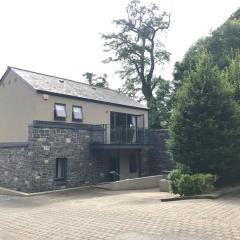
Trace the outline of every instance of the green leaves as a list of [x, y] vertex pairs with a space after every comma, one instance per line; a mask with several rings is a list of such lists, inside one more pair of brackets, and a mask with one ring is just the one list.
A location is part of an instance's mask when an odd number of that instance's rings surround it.
[[197, 54], [196, 58], [195, 69], [190, 71], [187, 77], [185, 77], [183, 86], [181, 87], [176, 96], [176, 103], [173, 109], [170, 124], [170, 133], [169, 148], [175, 161], [181, 163], [185, 164], [190, 167], [193, 172], [208, 173], [213, 173], [223, 177], [230, 175], [238, 169], [240, 173], [240, 151], [239, 147], [240, 141], [240, 122], [239, 107], [234, 99], [234, 91], [232, 86], [227, 81], [217, 66], [215, 66], [213, 58], [208, 52], [204, 51]]
[[240, 52], [238, 51], [235, 58], [229, 60], [229, 67], [225, 69], [222, 74], [226, 81], [226, 82], [231, 83], [229, 84], [233, 87], [234, 93], [234, 97], [237, 102], [240, 103]]
[[96, 74], [89, 72], [87, 72], [83, 74], [83, 77], [85, 77], [86, 81], [88, 84], [93, 86], [98, 87], [108, 88], [109, 86], [107, 79], [107, 74], [104, 73], [102, 76], [97, 76]]
[[159, 78], [161, 79], [154, 79], [154, 80], [156, 84], [156, 90], [155, 95], [152, 99], [149, 104], [150, 109], [149, 116], [150, 127], [153, 128], [164, 128], [167, 126], [169, 117], [170, 117], [171, 107], [171, 85], [169, 81]]
[[235, 57], [238, 52], [240, 48], [240, 21], [239, 14], [240, 10], [237, 10], [224, 24], [214, 31], [213, 31], [209, 37], [203, 38], [197, 41], [188, 51], [185, 55], [183, 61], [175, 63], [174, 76], [174, 81], [175, 93], [183, 83], [190, 70], [195, 70], [196, 65], [196, 61], [197, 55], [205, 49], [212, 55], [214, 64], [218, 66], [222, 70], [229, 66], [229, 59], [235, 58]]
[[214, 183], [215, 183], [217, 179], [216, 175], [208, 174], [193, 174], [183, 173], [177, 169], [172, 171], [171, 172], [168, 176], [169, 182], [170, 182], [171, 190], [174, 194], [179, 194], [182, 196], [188, 196], [212, 192], [214, 189]]

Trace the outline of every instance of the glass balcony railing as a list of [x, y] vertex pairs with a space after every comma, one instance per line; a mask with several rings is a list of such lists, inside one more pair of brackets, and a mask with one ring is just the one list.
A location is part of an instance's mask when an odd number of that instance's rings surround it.
[[156, 132], [156, 130], [154, 130], [142, 128], [133, 127], [129, 128], [121, 127], [113, 128], [112, 129], [110, 125], [104, 125], [104, 143], [107, 144], [156, 144], [156, 142], [159, 138], [159, 132]]

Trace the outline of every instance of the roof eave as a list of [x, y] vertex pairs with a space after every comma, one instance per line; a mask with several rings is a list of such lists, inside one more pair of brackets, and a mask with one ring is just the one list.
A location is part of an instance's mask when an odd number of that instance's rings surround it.
[[101, 104], [105, 104], [117, 106], [125, 107], [129, 108], [142, 110], [149, 111], [149, 108], [142, 106], [144, 107], [140, 107], [127, 105], [115, 103], [104, 101], [92, 99], [81, 97], [70, 95], [59, 93], [55, 93], [50, 91], [44, 90], [36, 89], [37, 93], [42, 94], [48, 94], [50, 95], [62, 97], [76, 99], [87, 101], [101, 103]]
[[8, 66], [5, 72], [2, 76], [0, 80], [0, 82], [2, 82], [8, 74], [11, 69], [9, 66]]

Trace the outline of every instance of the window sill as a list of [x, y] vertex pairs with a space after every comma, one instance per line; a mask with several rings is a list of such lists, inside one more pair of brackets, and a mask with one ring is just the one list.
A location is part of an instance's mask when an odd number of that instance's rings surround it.
[[72, 119], [72, 122], [78, 123], [82, 123], [83, 122], [82, 118], [81, 120]]
[[66, 118], [61, 118], [55, 117], [54, 120], [57, 121], [66, 121]]

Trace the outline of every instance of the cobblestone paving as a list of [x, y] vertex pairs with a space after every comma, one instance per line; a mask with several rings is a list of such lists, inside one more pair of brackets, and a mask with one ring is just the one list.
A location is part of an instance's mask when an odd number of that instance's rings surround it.
[[160, 194], [156, 189], [141, 191], [136, 191], [112, 192], [94, 189], [83, 192], [72, 192], [38, 196], [29, 198], [0, 196], [0, 240], [11, 240], [15, 239], [20, 240], [72, 239], [77, 240], [101, 239], [122, 240], [189, 240], [235, 240], [240, 239], [240, 195], [236, 195], [223, 198], [216, 200], [193, 200], [161, 203], [159, 200]]

